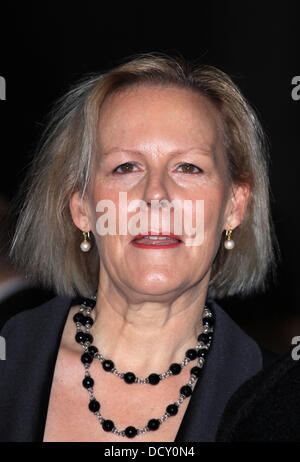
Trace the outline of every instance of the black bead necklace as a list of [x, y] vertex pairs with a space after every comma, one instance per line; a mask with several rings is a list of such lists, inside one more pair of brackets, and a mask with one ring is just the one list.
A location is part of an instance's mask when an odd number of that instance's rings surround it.
[[[93, 346], [93, 337], [89, 331], [93, 324], [93, 320], [90, 315], [96, 303], [96, 296], [92, 296], [91, 298], [83, 299], [81, 303], [80, 311], [73, 316], [73, 320], [76, 325], [77, 332], [75, 336], [75, 340], [82, 345], [83, 351], [81, 359], [85, 369], [85, 377], [81, 384], [87, 389], [90, 399], [88, 409], [96, 415], [104, 431], [111, 432], [119, 436], [131, 438], [149, 431], [157, 430], [162, 423], [170, 417], [177, 415], [179, 407], [185, 399], [191, 396], [194, 384], [200, 376], [203, 367], [206, 361], [213, 337], [214, 318], [210, 309], [204, 307], [202, 320], [203, 326], [203, 332], [198, 337], [198, 342], [195, 348], [187, 350], [185, 357], [181, 363], [173, 363], [165, 373], [161, 374], [152, 373], [146, 378], [137, 378], [133, 372], [121, 373], [114, 367], [114, 363], [110, 360], [103, 357], [97, 347]], [[191, 377], [188, 383], [182, 386], [180, 389], [179, 399], [174, 403], [167, 405], [165, 414], [161, 418], [155, 419], [150, 419], [145, 427], [138, 429], [132, 426], [128, 426], [125, 430], [118, 430], [115, 426], [114, 422], [108, 419], [104, 419], [99, 411], [100, 407], [100, 403], [95, 399], [93, 387], [95, 382], [90, 375], [89, 368], [94, 358], [100, 360], [105, 371], [113, 373], [122, 379], [128, 384], [134, 383], [156, 385], [162, 380], [172, 375], [178, 375], [185, 366], [191, 361], [198, 359], [197, 365], [191, 369]]]

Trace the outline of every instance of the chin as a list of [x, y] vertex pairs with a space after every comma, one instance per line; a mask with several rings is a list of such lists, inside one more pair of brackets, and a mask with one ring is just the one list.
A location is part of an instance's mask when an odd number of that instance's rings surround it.
[[148, 275], [144, 278], [139, 277], [134, 279], [134, 287], [131, 282], [131, 287], [135, 288], [135, 291], [141, 294], [150, 295], [162, 295], [168, 294], [173, 291], [177, 289], [181, 285], [179, 281], [174, 280], [174, 275], [172, 278], [160, 273], [158, 274], [154, 274]]

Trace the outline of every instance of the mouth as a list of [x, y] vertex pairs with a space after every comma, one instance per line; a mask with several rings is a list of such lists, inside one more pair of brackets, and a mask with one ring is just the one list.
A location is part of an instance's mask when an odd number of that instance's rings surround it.
[[158, 248], [163, 249], [176, 247], [183, 243], [179, 236], [177, 236], [171, 233], [167, 234], [162, 233], [158, 233], [154, 234], [150, 233], [147, 235], [139, 235], [134, 238], [131, 242], [135, 247], [146, 248]]

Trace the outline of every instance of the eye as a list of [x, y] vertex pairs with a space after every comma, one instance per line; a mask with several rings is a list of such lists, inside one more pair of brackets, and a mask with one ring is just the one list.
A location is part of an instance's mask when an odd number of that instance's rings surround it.
[[[134, 163], [129, 162], [125, 162], [127, 163], [122, 164], [114, 169], [113, 172], [113, 173], [122, 174], [129, 173], [133, 172], [133, 167], [136, 167]], [[120, 169], [123, 171], [118, 171]]]
[[[190, 173], [192, 174], [203, 173], [203, 170], [200, 168], [192, 164], [188, 163], [183, 163], [177, 168], [183, 167], [183, 169], [182, 173]], [[199, 171], [195, 171], [196, 168]]]

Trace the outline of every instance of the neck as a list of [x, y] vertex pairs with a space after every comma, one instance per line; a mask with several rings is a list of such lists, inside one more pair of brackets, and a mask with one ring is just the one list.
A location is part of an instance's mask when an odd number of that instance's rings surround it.
[[124, 371], [132, 370], [141, 376], [154, 372], [160, 373], [167, 369], [172, 362], [181, 362], [187, 349], [196, 347], [197, 337], [202, 330], [202, 317], [206, 296], [206, 291], [202, 291], [196, 286], [175, 297], [163, 302], [155, 302], [147, 300], [131, 303], [110, 287], [100, 287], [97, 296], [97, 302], [93, 314], [95, 321], [91, 331], [94, 338], [94, 345], [98, 347], [102, 355], [107, 359], [113, 360], [117, 368]]

